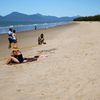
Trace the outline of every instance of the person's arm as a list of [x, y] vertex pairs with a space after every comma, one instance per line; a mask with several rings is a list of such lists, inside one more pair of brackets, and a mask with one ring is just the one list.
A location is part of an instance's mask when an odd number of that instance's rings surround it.
[[44, 38], [41, 38], [41, 42], [44, 42]]
[[13, 51], [12, 51], [10, 55], [10, 56], [14, 56]]
[[20, 55], [22, 54], [20, 50], [18, 50], [17, 54]]
[[16, 39], [16, 34], [14, 32], [12, 35], [13, 39]]

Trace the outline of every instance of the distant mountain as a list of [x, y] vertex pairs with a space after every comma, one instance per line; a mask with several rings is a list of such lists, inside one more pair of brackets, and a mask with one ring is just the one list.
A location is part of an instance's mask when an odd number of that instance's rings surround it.
[[10, 23], [8, 24], [12, 23], [11, 24], [15, 23], [18, 24], [23, 23], [21, 24], [25, 23], [27, 24], [28, 23], [38, 23], [49, 22], [62, 21], [69, 21], [74, 19], [76, 17], [59, 17], [61, 18], [54, 16], [48, 16], [37, 13], [38, 14], [29, 15], [17, 12], [13, 12], [7, 15], [2, 17], [3, 16], [0, 16], [0, 20], [1, 24], [4, 23]]
[[32, 21], [29, 17], [28, 15], [16, 12], [14, 12], [12, 13], [7, 15], [3, 17], [3, 20], [6, 21], [22, 21], [20, 22], [27, 21]]
[[2, 16], [0, 16], [0, 20], [2, 20]]

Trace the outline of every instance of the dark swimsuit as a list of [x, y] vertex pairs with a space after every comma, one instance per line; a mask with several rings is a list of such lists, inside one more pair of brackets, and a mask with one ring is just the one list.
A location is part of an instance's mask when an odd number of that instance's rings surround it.
[[21, 53], [20, 55], [16, 55], [14, 56], [17, 60], [18, 58], [18, 60], [21, 64], [24, 60], [23, 55]]

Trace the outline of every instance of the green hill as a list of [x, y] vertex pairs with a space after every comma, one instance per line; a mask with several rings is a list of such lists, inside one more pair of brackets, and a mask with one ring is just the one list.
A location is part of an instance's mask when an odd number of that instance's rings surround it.
[[93, 16], [88, 16], [75, 18], [74, 21], [100, 21], [100, 15], [97, 15]]

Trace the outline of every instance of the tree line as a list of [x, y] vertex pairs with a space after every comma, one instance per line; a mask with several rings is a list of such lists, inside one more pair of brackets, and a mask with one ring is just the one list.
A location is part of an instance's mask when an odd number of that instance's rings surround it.
[[75, 18], [74, 21], [100, 21], [100, 15], [97, 15], [93, 16], [88, 16]]

